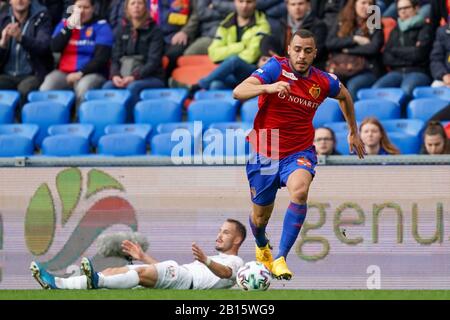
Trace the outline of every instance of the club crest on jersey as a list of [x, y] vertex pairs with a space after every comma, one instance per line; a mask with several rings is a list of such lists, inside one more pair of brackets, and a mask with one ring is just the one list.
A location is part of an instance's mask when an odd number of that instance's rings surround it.
[[319, 96], [321, 91], [320, 87], [316, 84], [312, 84], [314, 85], [309, 89], [309, 94], [315, 99], [317, 99]]
[[92, 36], [93, 32], [93, 28], [91, 27], [90, 27], [86, 29], [85, 34], [86, 37], [89, 38]]
[[287, 71], [283, 69], [282, 71], [282, 75], [289, 79], [294, 80], [298, 80], [297, 76], [296, 78], [295, 75], [293, 73], [287, 72]]
[[302, 158], [297, 159], [297, 164], [301, 166], [305, 166], [309, 168], [313, 167], [312, 166], [311, 162], [305, 158], [304, 157], [300, 157]]

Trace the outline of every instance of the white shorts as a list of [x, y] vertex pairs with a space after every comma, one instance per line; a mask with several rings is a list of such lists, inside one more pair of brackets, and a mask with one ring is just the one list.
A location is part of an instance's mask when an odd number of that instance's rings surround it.
[[[192, 289], [192, 285], [193, 279], [192, 275], [187, 269], [182, 266], [179, 266], [177, 262], [172, 260], [168, 260], [154, 264], [157, 271], [158, 277], [157, 281], [154, 288], [159, 289]], [[139, 265], [129, 265], [127, 266], [130, 270], [150, 266], [145, 264]]]

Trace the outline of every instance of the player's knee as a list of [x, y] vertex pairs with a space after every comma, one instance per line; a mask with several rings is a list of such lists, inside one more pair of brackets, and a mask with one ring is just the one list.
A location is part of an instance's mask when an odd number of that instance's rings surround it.
[[305, 185], [307, 184], [301, 184], [297, 186], [291, 191], [291, 197], [294, 202], [300, 203], [304, 203], [307, 201], [308, 195], [308, 187]]
[[157, 278], [157, 274], [156, 269], [152, 266], [148, 266], [150, 267], [144, 267], [135, 269], [138, 275], [139, 279], [139, 284], [146, 287], [152, 287], [156, 284]]

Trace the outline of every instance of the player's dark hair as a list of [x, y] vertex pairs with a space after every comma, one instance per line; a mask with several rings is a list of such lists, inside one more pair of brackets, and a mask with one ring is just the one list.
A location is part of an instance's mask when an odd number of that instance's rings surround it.
[[304, 29], [299, 29], [293, 34], [290, 40], [291, 43], [295, 36], [298, 36], [303, 39], [312, 38], [314, 41], [314, 43], [317, 43], [314, 35], [311, 31]]
[[240, 243], [241, 244], [243, 243], [246, 238], [246, 235], [247, 233], [245, 225], [243, 225], [240, 221], [233, 219], [227, 219], [226, 221], [230, 223], [236, 224], [235, 225], [237, 230], [240, 235], [241, 235], [242, 239]]

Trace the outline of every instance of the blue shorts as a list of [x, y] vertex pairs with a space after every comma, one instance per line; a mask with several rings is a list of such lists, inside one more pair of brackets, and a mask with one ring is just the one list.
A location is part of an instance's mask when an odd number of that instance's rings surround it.
[[293, 154], [279, 161], [279, 162], [271, 160], [264, 156], [256, 153], [252, 154], [246, 166], [247, 176], [249, 182], [251, 194], [251, 198], [254, 203], [261, 206], [265, 206], [271, 204], [275, 201], [276, 194], [279, 189], [285, 186], [291, 173], [298, 169], [303, 169], [309, 172], [314, 178], [315, 172], [315, 168], [317, 164], [317, 159], [315, 147], [311, 146], [310, 148]]

